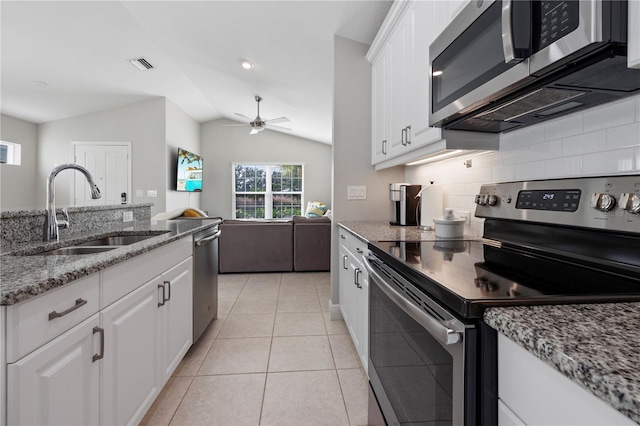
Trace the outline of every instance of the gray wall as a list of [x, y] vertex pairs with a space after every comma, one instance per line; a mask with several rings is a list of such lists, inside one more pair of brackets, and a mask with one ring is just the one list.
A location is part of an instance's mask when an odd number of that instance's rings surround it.
[[[132, 150], [132, 193], [130, 198], [132, 203], [141, 203], [154, 202], [150, 215], [165, 211], [166, 202], [167, 168], [166, 127], [166, 98], [160, 98], [133, 104], [120, 108], [44, 123], [38, 126], [38, 182], [44, 182], [40, 185], [36, 185], [37, 199], [45, 199], [45, 181], [51, 169], [58, 164], [73, 162], [71, 141], [131, 142]], [[70, 195], [72, 172], [63, 171], [56, 179], [56, 207], [70, 206], [72, 198]], [[147, 189], [154, 189], [158, 191], [158, 198], [145, 198]], [[136, 189], [142, 189], [145, 196], [135, 197]]]
[[[238, 124], [237, 122], [223, 119], [202, 123], [201, 128], [201, 154], [204, 158], [203, 189], [201, 204], [202, 209], [208, 211], [210, 216], [232, 217], [232, 174], [231, 163], [236, 162], [299, 162], [305, 164], [305, 208], [308, 201], [322, 201], [330, 207], [331, 191], [331, 146], [279, 132], [265, 130], [255, 135], [249, 135], [250, 126], [225, 127], [221, 124]], [[295, 122], [289, 124], [295, 127]]]
[[46, 181], [37, 179], [37, 125], [29, 122], [1, 114], [0, 129], [0, 139], [7, 142], [17, 143], [21, 145], [21, 165], [0, 164], [0, 210], [9, 210], [45, 208], [45, 196], [38, 198], [35, 189], [38, 185], [44, 187]]
[[167, 99], [166, 110], [166, 141], [167, 159], [166, 163], [167, 179], [165, 187], [166, 191], [166, 211], [171, 211], [178, 208], [193, 207], [199, 208], [201, 201], [201, 194], [190, 192], [179, 192], [175, 190], [176, 186], [176, 171], [177, 151], [178, 147], [185, 149], [196, 154], [202, 155], [200, 145], [200, 124], [194, 119], [184, 112], [176, 105]]
[[[388, 197], [388, 183], [404, 181], [404, 165], [376, 172], [371, 164], [371, 65], [365, 58], [369, 46], [358, 42], [335, 36], [334, 41], [334, 89], [333, 122], [333, 195], [334, 223], [349, 220], [390, 220], [390, 203]], [[335, 305], [338, 301], [338, 247], [337, 228], [335, 224], [332, 236], [332, 301]], [[367, 186], [367, 200], [347, 200], [347, 186]]]

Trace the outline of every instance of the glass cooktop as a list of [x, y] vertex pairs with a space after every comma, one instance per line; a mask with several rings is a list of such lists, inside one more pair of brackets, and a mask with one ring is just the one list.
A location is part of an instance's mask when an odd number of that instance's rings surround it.
[[640, 280], [620, 276], [595, 267], [569, 263], [565, 260], [531, 254], [503, 247], [499, 248], [486, 244], [479, 240], [453, 240], [443, 239], [432, 241], [384, 241], [369, 243], [369, 249], [380, 259], [415, 283], [424, 291], [464, 317], [481, 317], [485, 307], [531, 304], [536, 304], [623, 301], [640, 301]]

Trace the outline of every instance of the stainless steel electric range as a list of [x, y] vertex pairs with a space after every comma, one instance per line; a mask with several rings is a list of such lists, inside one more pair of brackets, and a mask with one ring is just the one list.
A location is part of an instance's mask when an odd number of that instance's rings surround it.
[[496, 333], [481, 321], [485, 309], [493, 306], [640, 301], [640, 175], [625, 176], [517, 182], [483, 185], [475, 200], [477, 217], [485, 218], [483, 237], [478, 239], [415, 241], [379, 241], [369, 243], [370, 255], [365, 259], [370, 281], [369, 374], [373, 391], [372, 408], [379, 407], [387, 424], [482, 425], [497, 425], [497, 395]]

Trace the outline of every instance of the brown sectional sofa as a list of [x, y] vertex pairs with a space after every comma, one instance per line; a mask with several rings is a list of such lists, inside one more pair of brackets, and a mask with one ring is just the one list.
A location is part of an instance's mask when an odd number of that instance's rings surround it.
[[219, 273], [248, 272], [328, 271], [330, 267], [330, 255], [331, 221], [328, 217], [311, 218], [297, 216], [290, 220], [226, 220], [220, 225], [221, 233], [219, 245]]

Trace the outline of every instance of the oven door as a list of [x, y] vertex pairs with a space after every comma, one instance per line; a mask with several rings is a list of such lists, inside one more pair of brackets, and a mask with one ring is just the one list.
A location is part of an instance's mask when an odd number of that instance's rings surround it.
[[457, 425], [474, 425], [476, 421], [476, 331], [473, 325], [467, 325], [458, 320], [374, 255], [370, 254], [365, 260], [365, 266], [369, 273], [370, 286], [369, 363], [368, 370], [371, 386], [378, 404], [388, 425], [420, 424]]
[[531, 35], [531, 5], [529, 1], [519, 0], [495, 0], [480, 2], [471, 1], [430, 46], [431, 70], [431, 93], [430, 126], [439, 126], [453, 120], [469, 110], [483, 105], [508, 91], [521, 86], [530, 80], [528, 59], [530, 55]]

